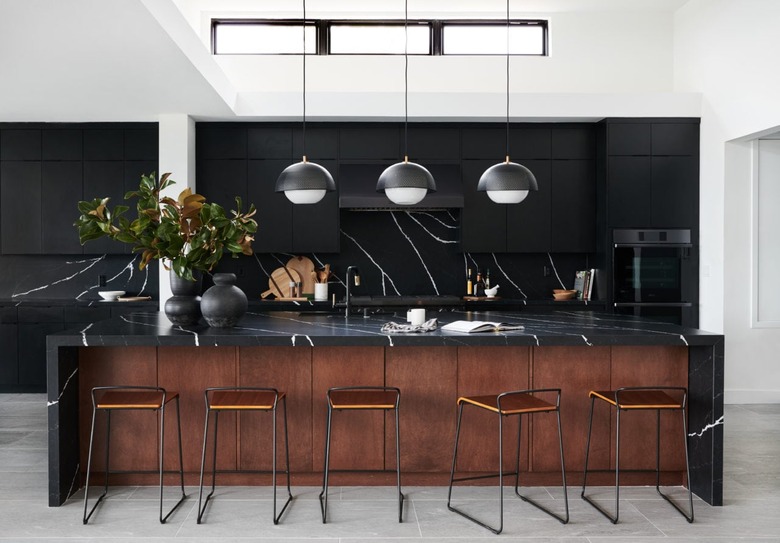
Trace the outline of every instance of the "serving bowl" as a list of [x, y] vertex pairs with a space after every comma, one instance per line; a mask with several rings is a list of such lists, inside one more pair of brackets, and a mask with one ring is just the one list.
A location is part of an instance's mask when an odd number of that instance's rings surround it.
[[553, 295], [554, 299], [558, 301], [565, 300], [569, 300], [574, 299], [577, 293], [577, 290], [559, 289], [553, 289]]
[[109, 301], [113, 301], [126, 293], [125, 291], [120, 291], [99, 291], [98, 293], [104, 300]]

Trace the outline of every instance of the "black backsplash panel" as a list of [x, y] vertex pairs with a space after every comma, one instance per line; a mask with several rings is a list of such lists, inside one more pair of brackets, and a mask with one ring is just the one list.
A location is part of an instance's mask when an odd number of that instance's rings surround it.
[[[588, 254], [563, 254], [463, 253], [460, 249], [459, 211], [341, 211], [341, 253], [305, 253], [318, 266], [329, 263], [334, 274], [329, 284], [329, 295], [336, 294], [338, 300], [344, 296], [344, 277], [347, 266], [358, 265], [361, 273], [361, 286], [355, 289], [355, 295], [465, 295], [466, 270], [471, 267], [474, 273], [490, 269], [492, 283], [500, 285], [499, 296], [504, 298], [536, 300], [552, 298], [552, 288], [573, 288], [575, 270], [588, 268]], [[259, 299], [261, 292], [268, 290], [268, 275], [291, 259], [291, 254], [272, 253], [234, 259], [224, 258], [217, 271], [235, 272], [238, 277], [237, 283], [251, 299]], [[256, 237], [264, 236], [262, 221]]]
[[[99, 299], [98, 290], [124, 290], [129, 295], [151, 296], [154, 300], [159, 298], [158, 262], [154, 262], [142, 272], [137, 269], [138, 256], [128, 255], [18, 256], [0, 256], [0, 299], [10, 301], [41, 300], [77, 300], [86, 301]], [[105, 276], [107, 284], [103, 287], [99, 286], [100, 275]]]

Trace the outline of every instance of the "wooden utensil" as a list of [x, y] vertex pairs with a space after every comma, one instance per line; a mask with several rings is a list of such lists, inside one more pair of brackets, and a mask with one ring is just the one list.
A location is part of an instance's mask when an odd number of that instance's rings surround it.
[[291, 290], [289, 284], [291, 280], [291, 276], [294, 282], [301, 282], [301, 277], [298, 271], [289, 267], [286, 270], [284, 267], [276, 268], [269, 277], [269, 289], [261, 294], [261, 298], [265, 298], [272, 293], [277, 298], [287, 298], [291, 297]]
[[287, 269], [295, 270], [299, 273], [302, 281], [302, 294], [314, 294], [314, 279], [312, 273], [314, 271], [315, 267], [312, 261], [308, 257], [302, 256], [297, 256], [290, 259], [287, 264]]

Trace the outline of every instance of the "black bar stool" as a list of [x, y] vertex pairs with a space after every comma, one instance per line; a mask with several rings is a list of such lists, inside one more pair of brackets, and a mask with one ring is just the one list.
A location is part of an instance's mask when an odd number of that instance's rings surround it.
[[[206, 389], [204, 395], [205, 399], [206, 411], [200, 479], [197, 523], [201, 524], [204, 513], [215, 491], [216, 479], [217, 444], [219, 413], [225, 411], [256, 411], [273, 413], [273, 429], [272, 433], [273, 453], [272, 466], [273, 496], [273, 523], [278, 524], [281, 517], [293, 498], [290, 486], [289, 451], [286, 399], [286, 394], [271, 388], [239, 387], [216, 387]], [[288, 497], [277, 516], [277, 462], [276, 458], [277, 448], [276, 421], [277, 407], [280, 400], [282, 401], [285, 437], [285, 448], [286, 468], [282, 473], [286, 474]], [[202, 506], [204, 474], [209, 428], [209, 419], [212, 412], [214, 413], [214, 424], [212, 480], [211, 490]]]
[[331, 424], [333, 410], [393, 410], [395, 414], [396, 460], [397, 491], [398, 495], [398, 520], [402, 522], [404, 496], [401, 490], [399, 416], [400, 389], [393, 387], [335, 387], [329, 389], [327, 393], [328, 405], [325, 452], [323, 488], [319, 496], [323, 523], [327, 523], [327, 508], [329, 473], [329, 464], [331, 437]]
[[[160, 523], [164, 523], [186, 498], [184, 483], [179, 397], [178, 393], [159, 387], [131, 386], [94, 387], [91, 392], [92, 400], [92, 418], [84, 500], [84, 509], [83, 524], [87, 523], [97, 507], [107, 495], [109, 474], [111, 418], [111, 412], [115, 410], [147, 410], [160, 412], [160, 429], [158, 458], [159, 462], [160, 499], [159, 512]], [[163, 516], [163, 497], [165, 406], [169, 401], [175, 401], [176, 406], [179, 453], [179, 469], [181, 492], [181, 497], [168, 513]], [[88, 513], [89, 486], [96, 415], [98, 410], [106, 410], [105, 482], [103, 492]], [[147, 473], [141, 470], [137, 473]]]
[[[690, 477], [687, 440], [687, 425], [685, 408], [687, 400], [687, 389], [683, 387], [624, 387], [616, 390], [604, 391], [590, 391], [591, 405], [585, 461], [585, 465], [581, 497], [593, 506], [614, 524], [618, 522], [619, 515], [620, 435], [620, 416], [622, 411], [643, 410], [655, 410], [657, 415], [656, 444], [656, 491], [691, 523], [694, 519], [692, 492], [690, 488]], [[590, 446], [594, 404], [596, 399], [601, 400], [612, 406], [616, 407], [616, 448], [615, 471], [615, 516], [610, 514], [585, 494], [588, 470], [588, 459]], [[660, 491], [660, 410], [678, 410], [682, 413], [683, 429], [683, 440], [685, 448], [686, 470], [688, 485], [688, 498], [690, 515], [668, 497]]]
[[[565, 524], [569, 522], [569, 512], [560, 413], [560, 389], [530, 389], [502, 393], [496, 396], [488, 395], [461, 397], [457, 401], [459, 408], [447, 505], [448, 509], [488, 529], [497, 535], [503, 530], [503, 479], [505, 475], [515, 475], [515, 495]], [[519, 493], [519, 469], [522, 417], [518, 416], [518, 436], [515, 472], [503, 473], [503, 418], [513, 415], [524, 415], [535, 413], [556, 413], [557, 417], [562, 480], [564, 494], [565, 516], [560, 516], [531, 499]], [[495, 474], [455, 478], [455, 472], [461, 423], [464, 408], [466, 404], [498, 414], [499, 430], [498, 452], [499, 456], [499, 472]], [[453, 482], [490, 478], [499, 477], [499, 525], [496, 529], [451, 505]], [[549, 403], [535, 394], [555, 393], [555, 403]]]

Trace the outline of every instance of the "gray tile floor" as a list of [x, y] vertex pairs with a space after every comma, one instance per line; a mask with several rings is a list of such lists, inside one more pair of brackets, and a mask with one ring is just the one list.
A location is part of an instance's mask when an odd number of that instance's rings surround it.
[[[303, 541], [398, 543], [418, 540], [449, 543], [495, 539], [491, 533], [446, 510], [446, 489], [431, 487], [408, 487], [404, 524], [399, 524], [395, 516], [394, 487], [333, 487], [329, 509], [330, 523], [323, 526], [319, 519], [318, 488], [293, 487], [296, 499], [278, 527], [272, 524], [268, 488], [222, 487], [208, 513], [205, 524], [196, 525], [197, 489], [187, 489], [193, 498], [185, 502], [165, 526], [156, 521], [156, 489], [147, 487], [112, 488], [108, 499], [87, 527], [81, 524], [82, 502], [73, 498], [60, 508], [47, 508], [46, 398], [42, 395], [0, 394], [0, 541], [58, 541], [79, 542], [109, 540], [113, 542], [140, 541], [215, 542], [252, 541], [297, 543]], [[579, 498], [578, 489], [570, 488], [571, 522], [565, 526], [519, 500], [505, 499], [505, 530], [499, 539], [509, 542], [589, 542], [780, 541], [780, 405], [730, 406], [726, 407], [725, 446], [725, 506], [713, 508], [696, 499], [696, 522], [690, 525], [650, 488], [624, 488], [621, 492], [621, 523], [613, 526]], [[494, 491], [471, 487], [462, 492], [464, 507], [477, 514], [495, 515]], [[562, 506], [562, 490], [554, 488], [530, 488], [531, 495], [554, 507]], [[684, 497], [683, 488], [669, 489], [675, 496]], [[593, 489], [608, 499], [611, 489]]]

